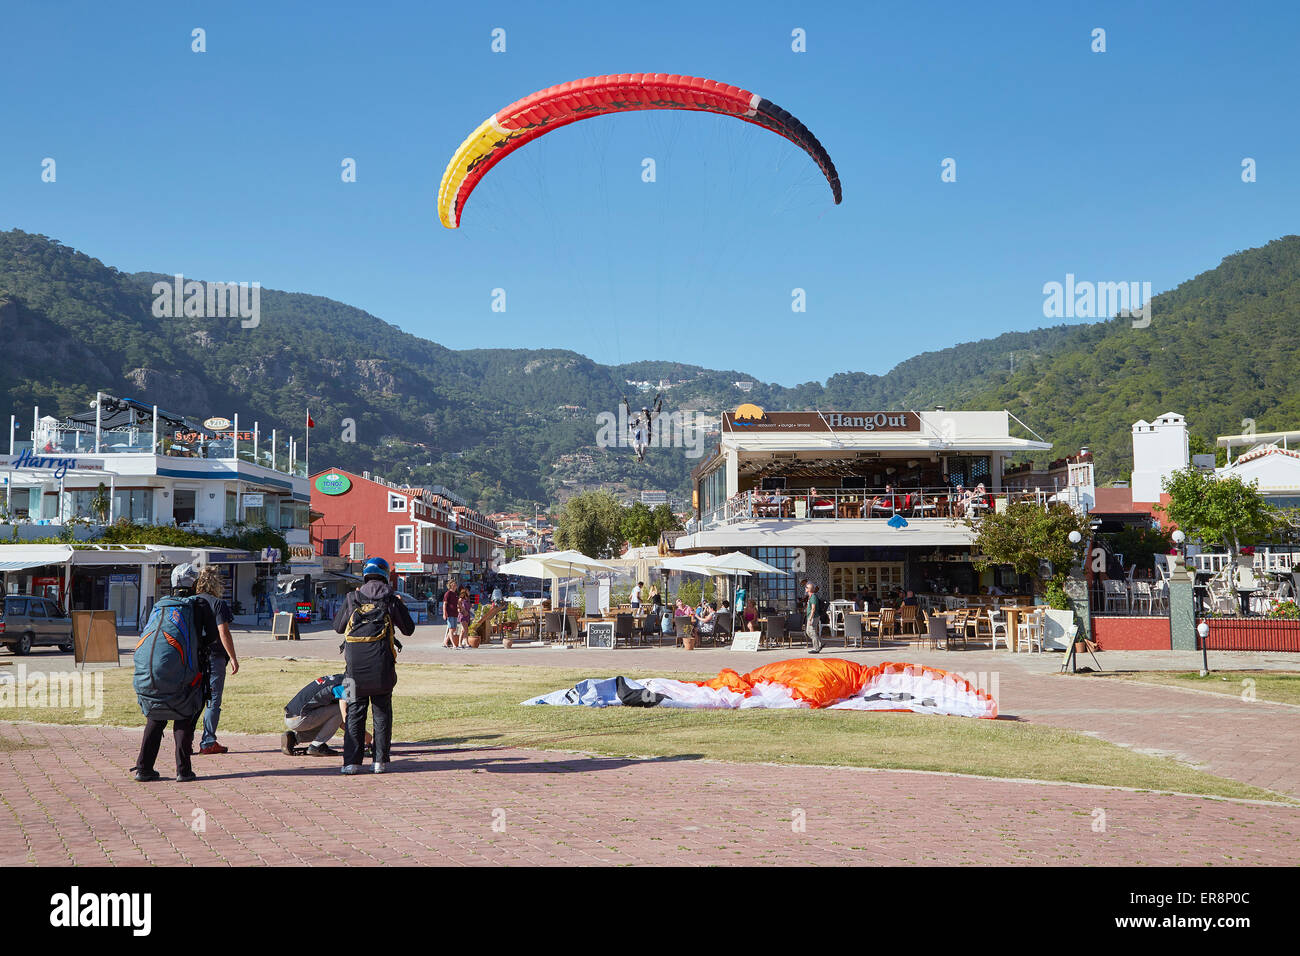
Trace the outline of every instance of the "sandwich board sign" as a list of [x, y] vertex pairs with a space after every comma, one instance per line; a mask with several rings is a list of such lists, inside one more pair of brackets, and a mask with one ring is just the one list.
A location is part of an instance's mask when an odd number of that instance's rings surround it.
[[598, 648], [613, 649], [615, 645], [615, 638], [614, 634], [615, 626], [614, 622], [589, 622], [587, 632], [586, 646], [590, 648]]
[[757, 652], [759, 648], [760, 631], [747, 631], [745, 632], [738, 632], [733, 635], [731, 646], [731, 650], [736, 651], [752, 651]]
[[294, 612], [282, 611], [275, 614], [272, 621], [272, 632], [275, 640], [301, 640]]

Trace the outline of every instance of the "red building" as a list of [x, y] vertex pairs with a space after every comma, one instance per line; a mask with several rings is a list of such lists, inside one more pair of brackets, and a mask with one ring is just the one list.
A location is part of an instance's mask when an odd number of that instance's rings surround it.
[[[399, 589], [423, 598], [428, 592], [438, 596], [452, 574], [463, 577], [486, 568], [491, 559], [491, 546], [483, 557], [483, 538], [495, 539], [495, 527], [477, 512], [458, 504], [445, 494], [428, 489], [394, 485], [380, 478], [334, 468], [311, 475], [312, 509], [322, 516], [312, 524], [312, 544], [327, 570], [346, 568], [357, 573], [364, 558], [385, 557], [396, 574]], [[457, 550], [458, 541], [466, 548], [462, 553]]]

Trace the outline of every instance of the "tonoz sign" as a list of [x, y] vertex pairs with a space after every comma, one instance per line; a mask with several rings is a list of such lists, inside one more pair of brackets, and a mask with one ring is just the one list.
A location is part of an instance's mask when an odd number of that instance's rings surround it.
[[337, 473], [328, 473], [318, 477], [315, 482], [315, 489], [326, 495], [340, 495], [348, 491], [351, 486], [350, 480], [347, 476]]

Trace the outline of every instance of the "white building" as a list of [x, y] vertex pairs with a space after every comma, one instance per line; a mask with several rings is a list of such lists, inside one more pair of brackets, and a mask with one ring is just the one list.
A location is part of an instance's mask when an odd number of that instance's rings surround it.
[[1132, 425], [1133, 443], [1133, 471], [1131, 477], [1132, 500], [1136, 502], [1158, 502], [1163, 490], [1162, 483], [1165, 478], [1189, 466], [1190, 460], [1188, 427], [1184, 417], [1176, 413], [1165, 413], [1152, 422], [1140, 420]]
[[118, 548], [77, 544], [95, 535], [97, 527], [126, 520], [139, 525], [171, 526], [210, 534], [263, 525], [281, 532], [292, 552], [310, 555], [310, 495], [305, 462], [298, 454], [296, 443], [273, 432], [264, 436], [257, 424], [245, 431], [235, 419], [210, 418], [201, 424], [142, 403], [101, 395], [93, 411], [60, 420], [34, 412], [31, 438], [19, 440], [16, 420], [11, 416], [8, 454], [0, 455], [0, 535], [26, 540], [68, 535], [72, 551], [64, 575], [55, 567], [33, 563], [43, 555], [22, 544], [0, 545], [0, 562], [8, 594], [57, 587], [57, 597], [69, 610], [115, 608], [120, 626], [132, 627], [157, 596], [168, 588], [170, 567], [188, 556], [216, 565], [228, 579], [228, 597], [253, 615], [255, 581], [268, 577], [279, 560], [290, 561], [294, 555], [255, 554], [224, 549]]
[[[1012, 436], [1007, 411], [859, 412], [767, 412], [751, 404], [722, 416], [720, 441], [714, 452], [693, 472], [695, 516], [691, 532], [676, 539], [676, 550], [748, 550], [754, 557], [793, 572], [787, 576], [759, 575], [765, 596], [774, 606], [792, 605], [798, 582], [806, 577], [818, 584], [827, 600], [847, 599], [864, 587], [878, 596], [895, 587], [926, 591], [942, 586], [965, 593], [993, 581], [993, 572], [978, 575], [971, 562], [972, 531], [965, 517], [1004, 507], [1013, 500], [1045, 501], [1058, 491], [1005, 490], [1001, 481], [1004, 463], [1012, 455], [1051, 449], [1050, 443]], [[966, 497], [982, 484], [983, 493]]]

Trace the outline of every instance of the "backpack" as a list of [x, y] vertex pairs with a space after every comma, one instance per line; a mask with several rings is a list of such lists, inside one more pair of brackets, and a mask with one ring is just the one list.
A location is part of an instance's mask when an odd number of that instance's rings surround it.
[[348, 620], [344, 633], [344, 648], [347, 676], [353, 679], [356, 693], [360, 696], [389, 693], [396, 684], [395, 660], [398, 648], [387, 600], [372, 601], [358, 595], [358, 600]]
[[134, 687], [142, 712], [147, 718], [159, 720], [186, 720], [195, 716], [202, 709], [207, 684], [201, 660], [194, 602], [196, 598], [164, 597], [155, 604], [134, 652]]

